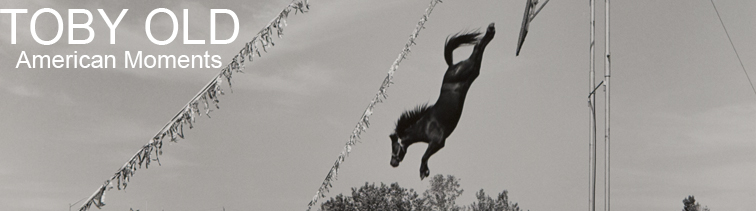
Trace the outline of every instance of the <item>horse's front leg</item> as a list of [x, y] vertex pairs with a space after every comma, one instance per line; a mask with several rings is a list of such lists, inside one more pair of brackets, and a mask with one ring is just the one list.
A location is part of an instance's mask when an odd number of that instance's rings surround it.
[[422, 180], [430, 175], [430, 172], [427, 164], [430, 157], [442, 148], [444, 147], [445, 143], [445, 139], [441, 138], [441, 139], [432, 140], [430, 141], [427, 149], [422, 158], [421, 163], [420, 172], [420, 176], [421, 180]]

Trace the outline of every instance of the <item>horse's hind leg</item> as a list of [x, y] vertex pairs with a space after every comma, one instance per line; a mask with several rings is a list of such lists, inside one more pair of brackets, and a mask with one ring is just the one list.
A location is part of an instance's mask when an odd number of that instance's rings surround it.
[[434, 138], [429, 141], [429, 144], [427, 149], [422, 158], [421, 163], [420, 174], [421, 180], [422, 180], [430, 175], [430, 172], [428, 166], [428, 161], [430, 157], [444, 147], [445, 143], [445, 139], [443, 138]]
[[474, 47], [472, 55], [470, 57], [472, 60], [480, 62], [482, 59], [483, 52], [489, 42], [493, 39], [495, 32], [495, 30], [494, 23], [490, 23], [488, 27], [486, 32], [484, 36]]

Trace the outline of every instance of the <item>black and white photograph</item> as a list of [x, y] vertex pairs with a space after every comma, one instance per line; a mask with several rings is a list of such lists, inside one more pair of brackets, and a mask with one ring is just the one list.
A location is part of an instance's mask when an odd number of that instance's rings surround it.
[[0, 3], [0, 211], [231, 211], [264, 210], [353, 211], [357, 210], [442, 211], [631, 211], [635, 210], [750, 211], [756, 204], [756, 0], [580, 0], [212, 0], [5, 0]]

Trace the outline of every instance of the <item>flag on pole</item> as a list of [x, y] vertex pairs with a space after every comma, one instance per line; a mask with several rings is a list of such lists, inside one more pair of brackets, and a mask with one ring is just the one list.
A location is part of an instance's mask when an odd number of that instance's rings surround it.
[[530, 23], [540, 11], [548, 2], [549, 0], [544, 1], [544, 2], [538, 10], [534, 9], [538, 3], [538, 0], [527, 0], [520, 32], [518, 40], [518, 44], [516, 54], [518, 57], [520, 52], [526, 36], [527, 36]]
[[516, 56], [519, 56], [520, 51], [523, 44], [526, 36], [528, 32], [528, 27], [530, 22], [532, 18], [531, 16], [533, 9], [535, 3], [534, 0], [527, 0], [526, 6], [525, 9], [521, 28], [518, 40], [518, 45], [516, 53]]

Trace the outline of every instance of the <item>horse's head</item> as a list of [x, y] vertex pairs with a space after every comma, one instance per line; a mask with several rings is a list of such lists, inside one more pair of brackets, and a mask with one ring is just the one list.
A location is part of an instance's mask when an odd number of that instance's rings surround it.
[[392, 145], [392, 155], [390, 165], [396, 168], [403, 159], [406, 153], [406, 150], [404, 146], [400, 143], [396, 134], [393, 132], [390, 136]]

